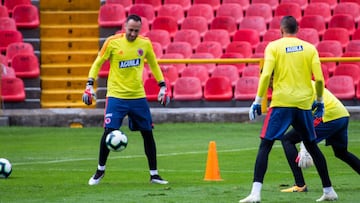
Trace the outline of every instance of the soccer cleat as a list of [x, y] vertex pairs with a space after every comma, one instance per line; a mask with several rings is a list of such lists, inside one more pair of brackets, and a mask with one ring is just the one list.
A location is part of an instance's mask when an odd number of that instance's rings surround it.
[[150, 183], [163, 184], [168, 184], [168, 181], [164, 180], [158, 175], [154, 175], [150, 176]]
[[88, 184], [91, 185], [97, 185], [104, 176], [105, 175], [105, 171], [97, 170], [95, 174], [89, 179]]
[[305, 185], [302, 187], [300, 187], [296, 185], [293, 185], [295, 186], [285, 189], [281, 190], [281, 192], [307, 192], [308, 190], [307, 191], [307, 186]]
[[239, 203], [260, 203], [261, 199], [260, 196], [250, 194], [250, 195], [245, 198], [240, 200]]
[[320, 198], [316, 200], [316, 202], [329, 201], [334, 201], [338, 199], [338, 197], [335, 191], [332, 191], [328, 193], [324, 193]]

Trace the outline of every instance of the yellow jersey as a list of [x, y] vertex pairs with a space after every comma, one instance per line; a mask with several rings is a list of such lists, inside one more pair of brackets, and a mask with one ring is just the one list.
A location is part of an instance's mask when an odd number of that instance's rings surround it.
[[294, 37], [283, 37], [283, 38], [270, 42], [265, 49], [265, 55], [264, 66], [260, 78], [257, 96], [262, 97], [266, 95], [270, 80], [273, 74], [273, 84], [272, 99], [269, 107], [295, 107], [306, 110], [310, 110], [313, 100], [314, 91], [311, 83], [312, 75], [314, 75], [315, 80], [321, 81], [324, 85], [324, 80], [321, 68], [320, 60], [316, 49], [312, 44]]
[[110, 63], [110, 67], [107, 84], [107, 97], [112, 97], [126, 99], [134, 99], [146, 97], [142, 76], [143, 78], [144, 60], [146, 59], [155, 78], [159, 82], [164, 80], [164, 78], [160, 68], [156, 60], [156, 56], [153, 50], [151, 42], [148, 38], [139, 35], [133, 42], [129, 42], [126, 38], [125, 33], [121, 33], [108, 37], [100, 51], [89, 72], [89, 78], [97, 78], [98, 73], [103, 63], [108, 59]]

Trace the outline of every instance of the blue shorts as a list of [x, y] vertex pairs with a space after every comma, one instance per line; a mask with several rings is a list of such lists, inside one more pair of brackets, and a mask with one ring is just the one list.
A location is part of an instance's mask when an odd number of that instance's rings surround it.
[[153, 126], [151, 114], [149, 106], [146, 98], [134, 99], [123, 99], [108, 97], [106, 101], [106, 104], [104, 120], [104, 127], [107, 128], [120, 129], [124, 118], [127, 114], [128, 117], [130, 130], [135, 131], [143, 131], [152, 130]]
[[325, 139], [326, 141], [326, 145], [331, 145], [337, 147], [343, 148], [347, 148], [348, 142], [348, 127], [349, 117], [343, 117], [338, 119], [323, 123], [322, 121], [315, 123], [315, 128], [317, 137], [316, 141], [319, 142]]
[[291, 125], [296, 131], [300, 132], [302, 136], [302, 140], [313, 141], [316, 137], [313, 123], [313, 119], [311, 110], [303, 110], [298, 108], [292, 107], [272, 107], [274, 108], [269, 108], [268, 112], [264, 121], [260, 137], [271, 141], [274, 140], [280, 140], [289, 127]]

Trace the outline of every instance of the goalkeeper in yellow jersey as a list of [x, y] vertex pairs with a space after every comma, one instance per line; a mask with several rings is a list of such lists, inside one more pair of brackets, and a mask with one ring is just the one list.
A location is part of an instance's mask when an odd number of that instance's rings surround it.
[[[311, 108], [314, 100], [312, 95], [316, 94], [315, 111], [314, 115], [318, 118], [322, 117], [324, 112], [323, 96], [324, 86], [324, 80], [320, 64], [320, 60], [316, 48], [311, 44], [296, 37], [298, 30], [298, 24], [295, 18], [291, 16], [285, 16], [281, 19], [280, 26], [280, 30], [283, 38], [270, 42], [265, 49], [265, 56], [263, 69], [261, 74], [256, 98], [250, 108], [249, 115], [250, 120], [254, 119], [256, 115], [261, 115], [262, 98], [266, 95], [270, 82], [271, 77], [273, 77], [273, 84], [272, 99], [260, 135], [261, 140], [255, 164], [252, 188], [250, 194], [238, 202], [245, 202], [252, 203], [261, 201], [261, 191], [265, 174], [267, 169], [269, 155], [275, 140], [281, 140], [284, 134], [290, 126], [300, 132], [305, 145], [314, 160], [317, 170], [322, 182], [323, 188], [323, 194], [317, 201], [337, 200], [338, 196], [332, 186], [327, 169], [327, 164], [324, 156], [316, 144], [316, 138]], [[311, 79], [314, 75], [315, 83], [315, 91], [313, 90]]]
[[[315, 142], [319, 142], [325, 139], [325, 145], [331, 145], [336, 157], [348, 164], [355, 171], [360, 175], [360, 161], [358, 157], [348, 151], [348, 131], [349, 113], [342, 103], [330, 92], [326, 88], [323, 95], [325, 112], [323, 118], [314, 118], [314, 124], [317, 137]], [[301, 142], [301, 134], [294, 129], [292, 129], [283, 136], [282, 143], [283, 147], [295, 180], [295, 185], [291, 188], [280, 190], [283, 192], [304, 192], [308, 190], [303, 176], [301, 168], [305, 168], [311, 165], [312, 158], [311, 157], [303, 146], [301, 146], [299, 155], [295, 145], [296, 144]], [[298, 161], [298, 164], [294, 161]]]
[[109, 150], [106, 146], [105, 141], [107, 135], [114, 130], [120, 129], [124, 117], [128, 115], [130, 131], [140, 131], [144, 142], [144, 147], [150, 171], [150, 183], [167, 184], [168, 182], [159, 176], [157, 168], [157, 159], [156, 146], [152, 131], [153, 125], [150, 110], [146, 97], [142, 78], [144, 66], [144, 60], [146, 59], [155, 78], [158, 82], [160, 89], [158, 96], [159, 102], [165, 105], [169, 102], [166, 92], [166, 86], [163, 75], [159, 66], [150, 40], [149, 39], [139, 35], [142, 23], [141, 17], [134, 15], [129, 15], [125, 24], [125, 33], [117, 34], [109, 37], [104, 43], [97, 57], [91, 67], [88, 77], [89, 77], [83, 97], [83, 102], [88, 105], [92, 104], [95, 94], [93, 88], [94, 81], [102, 65], [106, 60], [110, 60], [110, 67], [107, 85], [106, 104], [104, 118], [104, 132], [101, 138], [100, 143], [98, 166], [95, 174], [89, 180], [89, 185], [94, 185], [98, 184], [105, 174], [105, 165], [109, 154]]

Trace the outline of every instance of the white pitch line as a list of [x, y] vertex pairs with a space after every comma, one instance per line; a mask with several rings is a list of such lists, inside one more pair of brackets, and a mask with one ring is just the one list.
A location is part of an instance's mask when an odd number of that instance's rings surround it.
[[[38, 161], [26, 162], [12, 163], [12, 165], [17, 166], [23, 165], [42, 164], [52, 164], [68, 162], [84, 161], [97, 160], [97, 158], [73, 158], [75, 159], [68, 158], [70, 159], [60, 159], [45, 161]], [[204, 154], [209, 153], [206, 151], [193, 151], [189, 152], [181, 152], [175, 153], [159, 154], [156, 156], [161, 157], [167, 157], [183, 155], [200, 154]], [[112, 156], [108, 158], [110, 159], [127, 159], [138, 158], [142, 158], [146, 155], [143, 154], [141, 155], [137, 155], [117, 156]], [[236, 152], [252, 150], [256, 150], [258, 148], [253, 147], [251, 148], [234, 149], [224, 150], [218, 150], [217, 152], [219, 153]], [[274, 144], [273, 148], [276, 147], [281, 147]]]

